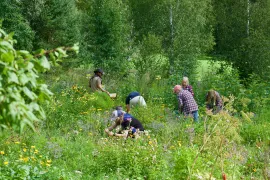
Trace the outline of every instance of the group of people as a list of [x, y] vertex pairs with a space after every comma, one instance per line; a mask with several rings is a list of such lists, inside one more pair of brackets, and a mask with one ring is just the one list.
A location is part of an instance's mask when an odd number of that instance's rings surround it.
[[[143, 97], [139, 92], [131, 92], [126, 98], [126, 110], [125, 112], [121, 106], [116, 107], [116, 109], [112, 112], [112, 116], [111, 120], [113, 123], [110, 127], [105, 129], [105, 132], [110, 136], [124, 137], [125, 138], [129, 136], [135, 138], [141, 134], [144, 130], [143, 126], [139, 120], [135, 118], [130, 114], [129, 114], [131, 107], [139, 105], [146, 107], [146, 103]], [[173, 88], [173, 92], [177, 95], [178, 105], [178, 109], [181, 114], [183, 114], [185, 118], [189, 117], [193, 117], [195, 123], [199, 121], [198, 106], [194, 98], [194, 94], [193, 89], [191, 85], [189, 85], [189, 81], [187, 77], [184, 77], [182, 81], [181, 85], [177, 85]], [[223, 107], [223, 103], [221, 97], [218, 92], [214, 90], [207, 91], [206, 100], [206, 109], [207, 113], [211, 112], [211, 113], [215, 114], [221, 111]], [[93, 92], [98, 91], [104, 92], [109, 95], [111, 94], [102, 87], [102, 76], [104, 73], [102, 69], [98, 69], [94, 71], [94, 75], [90, 78], [89, 82], [89, 86]], [[113, 133], [112, 130], [117, 128], [120, 124], [121, 128], [120, 131], [116, 133]]]
[[[184, 114], [185, 117], [192, 116], [195, 122], [198, 122], [199, 117], [198, 110], [198, 106], [194, 98], [194, 93], [191, 85], [189, 85], [188, 77], [184, 77], [181, 85], [176, 85], [173, 90], [176, 95], [177, 93], [178, 104], [178, 108], [179, 112]], [[211, 113], [215, 114], [221, 111], [223, 107], [223, 104], [222, 99], [218, 92], [214, 90], [210, 90], [207, 92], [206, 99], [206, 109], [207, 113]]]

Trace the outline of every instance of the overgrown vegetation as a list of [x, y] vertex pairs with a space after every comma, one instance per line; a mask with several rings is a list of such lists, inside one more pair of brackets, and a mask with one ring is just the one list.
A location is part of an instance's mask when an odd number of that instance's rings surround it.
[[[270, 139], [269, 119], [270, 97], [268, 40], [269, 36], [267, 24], [269, 20], [267, 16], [269, 7], [268, 1], [241, 0], [237, 2], [230, 0], [181, 1], [147, 0], [142, 1], [134, 0], [75, 0], [2, 0], [0, 5], [3, 28], [9, 32], [14, 31], [16, 40], [13, 39], [13, 33], [7, 34], [0, 29], [0, 166], [0, 179], [146, 179], [270, 179]], [[127, 140], [107, 136], [103, 130], [112, 123], [109, 118], [114, 107], [120, 105], [124, 106], [125, 98], [132, 91], [138, 91], [146, 98], [147, 108], [133, 108], [131, 114], [140, 120], [148, 132], [137, 139], [128, 138]], [[199, 106], [200, 123], [194, 124], [191, 118], [184, 120], [182, 116], [176, 113], [177, 101], [172, 92], [173, 86], [181, 83], [183, 76], [188, 76], [195, 93], [195, 98]], [[117, 98], [113, 100], [104, 93], [90, 93], [88, 82], [93, 70], [97, 65], [107, 72], [103, 77], [106, 90], [117, 93]], [[224, 111], [218, 114], [205, 114], [205, 94], [210, 89], [216, 89], [223, 97]], [[78, 51], [78, 47], [65, 48], [60, 46], [69, 46], [79, 41], [81, 51], [78, 56], [73, 55], [66, 57], [66, 50]], [[206, 58], [210, 65], [203, 71], [198, 71], [199, 59]], [[60, 61], [65, 56], [65, 61]]]

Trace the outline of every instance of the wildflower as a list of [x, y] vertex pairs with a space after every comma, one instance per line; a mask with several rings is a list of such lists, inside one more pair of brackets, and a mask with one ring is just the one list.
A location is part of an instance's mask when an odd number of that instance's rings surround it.
[[51, 163], [52, 161], [51, 160], [47, 160], [47, 163]]
[[100, 109], [96, 109], [99, 111], [103, 110], [99, 108]]
[[40, 164], [43, 165], [45, 163], [42, 161], [40, 161]]
[[178, 141], [178, 144], [180, 148], [181, 146], [181, 141]]
[[150, 139], [150, 135], [146, 136], [149, 138], [147, 139]]
[[255, 167], [253, 170], [255, 173], [257, 171]]
[[35, 149], [34, 154], [36, 154], [40, 151], [36, 150]]
[[149, 141], [148, 144], [151, 145], [152, 145], [152, 141]]
[[0, 154], [3, 155], [6, 153], [4, 151], [0, 151]]
[[50, 167], [52, 165], [47, 163], [46, 162], [46, 166]]
[[28, 150], [25, 148], [23, 148], [23, 152], [26, 152]]
[[6, 161], [5, 160], [4, 165], [8, 165], [9, 163], [10, 162]]
[[23, 142], [22, 145], [26, 146], [25, 142], [24, 144]]
[[42, 155], [38, 156], [41, 158], [42, 158]]
[[79, 129], [79, 131], [82, 131], [82, 129]]
[[175, 149], [175, 146], [171, 146], [170, 149]]
[[89, 135], [90, 136], [94, 135], [90, 132]]
[[28, 162], [30, 160], [28, 159], [30, 158], [27, 157], [23, 158], [24, 163], [25, 162]]
[[16, 141], [15, 144], [20, 144], [20, 142], [18, 141]]
[[32, 149], [35, 149], [35, 146], [31, 146]]

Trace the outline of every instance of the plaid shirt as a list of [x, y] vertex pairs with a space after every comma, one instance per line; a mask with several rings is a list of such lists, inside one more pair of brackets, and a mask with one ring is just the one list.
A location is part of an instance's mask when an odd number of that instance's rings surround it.
[[188, 90], [194, 97], [194, 94], [193, 89], [191, 85], [187, 85], [186, 87], [183, 87], [183, 90]]
[[[197, 111], [198, 110], [198, 106], [192, 94], [187, 90], [183, 90], [178, 94], [177, 99], [178, 97], [179, 106], [179, 110], [182, 110], [184, 113], [184, 115], [188, 115], [192, 113], [193, 111]], [[183, 107], [183, 111], [182, 109]]]

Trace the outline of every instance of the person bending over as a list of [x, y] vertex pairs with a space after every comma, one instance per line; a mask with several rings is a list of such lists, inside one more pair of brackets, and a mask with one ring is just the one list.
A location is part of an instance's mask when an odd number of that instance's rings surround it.
[[139, 105], [145, 107], [146, 105], [146, 103], [144, 99], [140, 94], [140, 93], [135, 91], [133, 92], [132, 92], [127, 96], [126, 101], [126, 108], [128, 113], [130, 112], [130, 108], [133, 106]]
[[209, 90], [206, 96], [206, 107], [207, 113], [212, 112], [214, 114], [216, 114], [220, 112], [223, 108], [223, 104], [222, 99], [218, 92], [214, 90]]
[[176, 85], [174, 88], [174, 93], [178, 95], [177, 96], [179, 108], [180, 113], [183, 113], [185, 117], [191, 116], [192, 115], [195, 122], [198, 122], [198, 106], [192, 94], [187, 90], [183, 90], [181, 86], [180, 85]]
[[[114, 110], [113, 113], [114, 114], [118, 117], [115, 118], [113, 125], [105, 129], [105, 132], [110, 136], [122, 137], [125, 138], [129, 136], [135, 138], [139, 136], [140, 132], [140, 131], [144, 131], [143, 125], [142, 125], [140, 121], [135, 118], [131, 115], [121, 110]], [[121, 125], [121, 130], [119, 133], [115, 133], [111, 131], [114, 129], [117, 129], [115, 128], [119, 125]]]

